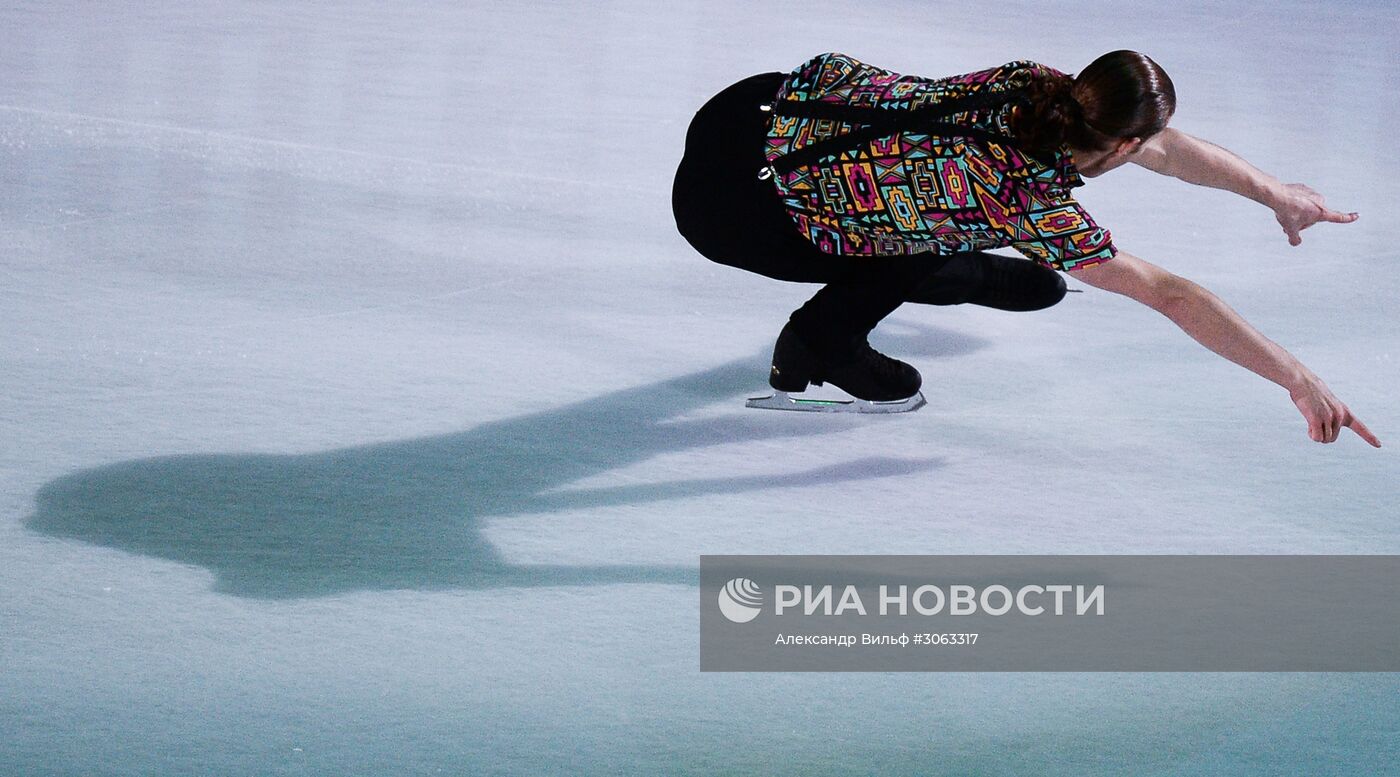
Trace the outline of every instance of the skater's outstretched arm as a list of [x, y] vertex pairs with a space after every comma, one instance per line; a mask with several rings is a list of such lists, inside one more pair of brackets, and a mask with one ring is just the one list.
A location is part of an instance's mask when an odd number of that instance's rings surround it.
[[1356, 212], [1344, 213], [1327, 208], [1323, 196], [1302, 183], [1285, 184], [1222, 147], [1168, 127], [1142, 143], [1131, 159], [1140, 166], [1194, 184], [1227, 190], [1256, 201], [1272, 209], [1290, 244], [1295, 246], [1301, 243], [1300, 231], [1318, 222], [1352, 223], [1360, 216]]
[[1327, 444], [1336, 440], [1342, 427], [1348, 427], [1374, 447], [1380, 447], [1380, 441], [1350, 411], [1315, 374], [1283, 348], [1263, 335], [1209, 290], [1126, 252], [1120, 251], [1112, 260], [1070, 272], [1072, 276], [1091, 285], [1128, 296], [1162, 313], [1204, 346], [1216, 353], [1286, 388], [1291, 398], [1308, 423], [1310, 438]]

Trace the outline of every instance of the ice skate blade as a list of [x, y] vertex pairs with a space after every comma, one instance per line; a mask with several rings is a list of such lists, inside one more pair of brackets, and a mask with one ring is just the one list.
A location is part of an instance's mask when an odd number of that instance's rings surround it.
[[902, 413], [915, 411], [924, 406], [926, 401], [921, 391], [903, 400], [885, 401], [872, 401], [857, 399], [822, 399], [793, 396], [787, 392], [777, 391], [768, 396], [749, 398], [746, 402], [747, 408], [783, 410], [806, 412], [880, 414]]

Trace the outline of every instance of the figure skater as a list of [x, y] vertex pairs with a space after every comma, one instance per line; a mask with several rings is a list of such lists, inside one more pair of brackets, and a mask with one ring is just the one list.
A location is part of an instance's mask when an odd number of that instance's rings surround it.
[[[790, 73], [757, 74], [729, 86], [704, 104], [690, 124], [671, 199], [678, 230], [697, 251], [711, 260], [781, 280], [822, 284], [820, 290], [789, 317], [774, 346], [770, 383], [783, 399], [812, 385], [832, 384], [861, 401], [914, 408], [923, 402], [916, 368], [873, 350], [866, 337], [879, 322], [905, 302], [944, 305], [971, 303], [1009, 311], [1037, 311], [1058, 303], [1067, 293], [1062, 271], [1090, 285], [1128, 296], [1164, 314], [1208, 349], [1286, 388], [1317, 442], [1332, 443], [1346, 426], [1376, 448], [1381, 444], [1315, 374], [1205, 288], [1121, 250], [1072, 196], [1072, 188], [1129, 162], [1191, 183], [1232, 191], [1271, 207], [1291, 245], [1299, 245], [1301, 231], [1318, 222], [1353, 223], [1359, 214], [1331, 211], [1320, 194], [1303, 184], [1285, 184], [1224, 149], [1167, 126], [1176, 105], [1174, 85], [1158, 63], [1138, 52], [1115, 51], [1098, 58], [1075, 77], [1030, 60], [940, 79], [897, 74], [837, 53], [819, 54]], [[1027, 258], [986, 253], [1010, 246]]]

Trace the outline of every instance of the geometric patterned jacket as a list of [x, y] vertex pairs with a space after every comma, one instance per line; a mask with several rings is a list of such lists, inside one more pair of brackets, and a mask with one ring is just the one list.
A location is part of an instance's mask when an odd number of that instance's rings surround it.
[[798, 230], [825, 253], [856, 256], [896, 255], [929, 252], [944, 254], [1011, 246], [1029, 258], [1057, 270], [1081, 268], [1109, 260], [1117, 253], [1110, 237], [1071, 196], [1070, 189], [1084, 185], [1066, 146], [1036, 158], [1018, 148], [1007, 119], [1021, 92], [1034, 75], [1060, 73], [1036, 62], [1018, 61], [987, 70], [939, 79], [903, 75], [877, 68], [840, 53], [824, 53], [802, 64], [788, 76], [770, 109], [764, 176], [771, 178]]

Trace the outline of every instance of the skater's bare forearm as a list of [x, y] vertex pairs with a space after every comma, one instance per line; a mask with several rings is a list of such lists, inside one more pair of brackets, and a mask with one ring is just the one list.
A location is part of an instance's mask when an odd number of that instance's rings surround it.
[[1157, 309], [1198, 342], [1219, 355], [1291, 391], [1317, 377], [1287, 351], [1258, 331], [1222, 300], [1207, 289], [1181, 276], [1172, 276], [1169, 291], [1163, 295], [1163, 301]]
[[1372, 447], [1381, 447], [1380, 441], [1331, 391], [1321, 379], [1279, 345], [1265, 337], [1210, 291], [1184, 278], [1173, 276], [1176, 289], [1169, 297], [1169, 301], [1158, 309], [1200, 343], [1216, 353], [1286, 388], [1290, 397], [1308, 423], [1310, 439], [1327, 444], [1336, 441], [1342, 428], [1350, 428]]
[[1207, 348], [1290, 390], [1310, 373], [1292, 355], [1257, 331], [1220, 299], [1203, 287], [1127, 252], [1120, 250], [1114, 259], [1071, 273], [1073, 277], [1100, 288], [1124, 295], [1161, 312]]
[[1207, 289], [1121, 250], [1112, 260], [1071, 272], [1072, 276], [1093, 286], [1125, 295], [1161, 312], [1201, 344], [1216, 353], [1287, 389], [1290, 397], [1308, 423], [1310, 437], [1316, 442], [1335, 442], [1342, 428], [1350, 428], [1375, 448], [1381, 443], [1327, 387], [1317, 376], [1283, 348], [1260, 333], [1231, 308]]
[[1360, 217], [1357, 212], [1341, 212], [1328, 207], [1324, 196], [1302, 183], [1283, 183], [1279, 179], [1260, 170], [1227, 149], [1169, 127], [1145, 141], [1132, 158], [1140, 166], [1193, 184], [1227, 190], [1265, 205], [1271, 209], [1292, 246], [1302, 243], [1300, 232], [1319, 222], [1352, 223]]
[[1136, 156], [1137, 163], [1156, 172], [1197, 185], [1228, 190], [1274, 209], [1286, 195], [1284, 184], [1277, 178], [1264, 172], [1227, 149], [1172, 128], [1167, 128], [1147, 141]]

